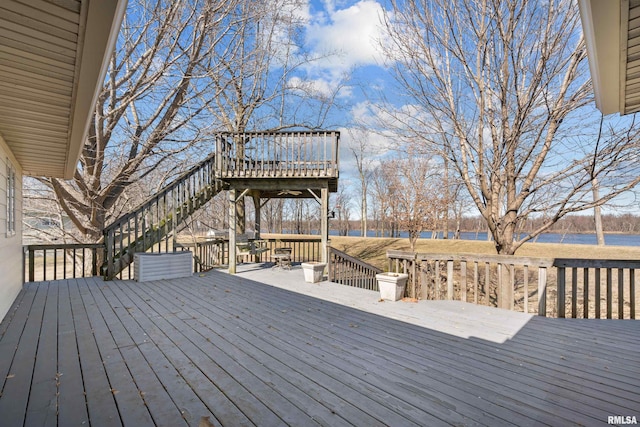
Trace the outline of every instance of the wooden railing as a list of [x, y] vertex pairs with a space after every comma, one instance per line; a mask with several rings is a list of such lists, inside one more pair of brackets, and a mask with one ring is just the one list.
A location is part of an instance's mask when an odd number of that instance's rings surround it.
[[215, 239], [215, 240], [193, 243], [180, 243], [176, 244], [176, 250], [181, 251], [191, 251], [193, 255], [194, 266], [193, 267], [195, 273], [207, 271], [211, 269], [228, 263], [228, 240], [222, 239]]
[[[520, 311], [553, 317], [637, 319], [637, 291], [635, 281], [635, 270], [640, 268], [640, 261], [622, 260], [548, 259], [510, 256], [467, 254], [423, 254], [388, 250], [389, 270], [409, 274], [409, 285], [420, 299], [449, 300], [458, 300], [493, 306], [500, 306]], [[501, 299], [509, 296], [508, 302]]]
[[360, 288], [378, 291], [378, 285], [375, 276], [383, 271], [374, 266], [347, 254], [332, 247], [328, 247], [328, 252], [328, 280], [332, 282]]
[[105, 247], [101, 244], [50, 244], [46, 245], [25, 245], [25, 281], [29, 282], [53, 280], [61, 280], [70, 278], [89, 277], [99, 275], [99, 266], [104, 256]]
[[338, 178], [338, 147], [340, 134], [336, 131], [323, 131], [321, 132], [282, 132], [224, 133], [218, 134], [216, 138], [217, 168], [217, 176], [222, 179], [229, 178], [299, 177], [315, 177]]
[[269, 254], [273, 254], [276, 248], [291, 248], [291, 261], [297, 263], [301, 262], [318, 261], [321, 259], [321, 240], [319, 236], [318, 238], [289, 238], [267, 239], [262, 239], [269, 251], [261, 255], [266, 262]]
[[104, 240], [106, 248], [106, 257], [103, 274], [108, 279], [116, 277], [125, 278], [119, 273], [126, 269], [128, 277], [132, 277], [130, 265], [135, 252], [174, 252], [174, 237], [177, 229], [183, 224], [184, 220], [208, 201], [224, 187], [224, 183], [215, 177], [215, 154], [208, 158], [195, 166], [131, 212], [119, 218], [104, 229]]
[[[106, 248], [103, 244], [48, 244], [46, 245], [29, 245], [24, 247], [25, 254], [24, 263], [25, 281], [29, 282], [97, 276], [101, 275], [100, 266], [104, 260]], [[169, 251], [165, 250], [161, 252], [182, 251], [191, 251], [194, 256], [194, 264], [193, 269], [195, 273], [201, 272], [228, 264], [228, 239], [216, 239], [208, 241], [193, 243], [175, 243]], [[320, 238], [283, 238], [279, 239], [264, 239], [263, 244], [271, 251], [261, 254], [256, 261], [270, 262], [269, 253], [273, 253], [275, 248], [287, 247], [292, 249], [292, 262], [319, 261], [321, 254], [321, 243]], [[129, 266], [118, 274], [120, 279], [130, 279], [134, 277], [133, 267]]]
[[[268, 249], [264, 253], [258, 254], [253, 261], [262, 262], [267, 262], [271, 261], [270, 256], [276, 248], [291, 248], [291, 261], [297, 263], [311, 261], [319, 261], [321, 254], [321, 242], [320, 238], [280, 238], [278, 239], [260, 239], [260, 246]], [[228, 247], [229, 242], [228, 239], [218, 239], [209, 241], [193, 243], [184, 243], [176, 244], [176, 250], [184, 251], [189, 250], [194, 253], [194, 272], [199, 272], [229, 264], [228, 263], [229, 252]], [[255, 239], [249, 239], [249, 241], [255, 241]]]

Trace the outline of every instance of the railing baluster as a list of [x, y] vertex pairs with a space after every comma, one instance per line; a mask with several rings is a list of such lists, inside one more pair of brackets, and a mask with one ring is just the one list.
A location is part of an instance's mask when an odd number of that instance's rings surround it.
[[514, 310], [515, 306], [515, 267], [512, 263], [510, 266], [509, 264], [510, 276], [510, 291], [509, 293], [510, 297], [509, 306], [510, 310]]
[[563, 267], [558, 267], [557, 272], [557, 299], [556, 303], [557, 307], [557, 318], [565, 318], [565, 300], [566, 278], [566, 269]]
[[635, 270], [634, 268], [630, 268], [629, 272], [630, 294], [630, 318], [632, 319], [636, 319], [636, 313], [635, 308], [636, 308], [635, 285]]
[[478, 295], [479, 275], [479, 271], [478, 269], [479, 265], [477, 261], [474, 261], [474, 303], [478, 305]]
[[72, 256], [73, 274], [73, 278], [76, 278], [76, 269], [77, 263], [76, 254], [76, 250], [74, 247], [72, 250]]
[[528, 290], [529, 284], [528, 265], [524, 265], [523, 268], [523, 309], [524, 313], [529, 313], [529, 297]]
[[28, 252], [29, 272], [28, 274], [29, 282], [34, 282], [35, 280], [35, 250], [29, 247]]
[[435, 271], [434, 282], [435, 296], [436, 300], [440, 300], [440, 262], [439, 260], [435, 260]]
[[618, 270], [618, 319], [624, 319], [624, 269], [620, 268]]
[[571, 317], [576, 319], [577, 315], [577, 310], [578, 278], [578, 270], [575, 266], [572, 269], [572, 282], [571, 299], [572, 297], [571, 306]]
[[461, 273], [460, 287], [461, 287], [460, 291], [461, 295], [461, 301], [466, 302], [467, 302], [467, 261], [465, 260], [460, 262]]
[[607, 319], [612, 319], [612, 289], [613, 285], [612, 272], [612, 268], [607, 268], [606, 279], [606, 295], [607, 315]]
[[491, 283], [490, 270], [490, 263], [486, 262], [485, 263], [485, 267], [484, 288], [484, 293], [485, 305], [490, 305], [490, 287]]
[[454, 289], [453, 282], [453, 261], [449, 260], [448, 262], [447, 260], [447, 300], [453, 300]]
[[595, 318], [600, 320], [601, 316], [601, 269], [596, 267], [595, 272], [594, 283], [594, 288], [595, 296], [594, 294], [595, 312]]
[[584, 267], [583, 272], [583, 288], [584, 286], [583, 293], [583, 318], [589, 318], [589, 275], [590, 277], [589, 268]]
[[92, 248], [92, 276], [96, 276], [98, 275], [97, 260], [97, 248]]
[[54, 258], [53, 275], [53, 280], [56, 280], [57, 278], [57, 253], [58, 253], [57, 249], [54, 249], [53, 254], [54, 254]]
[[538, 316], [546, 316], [547, 290], [547, 267], [539, 267], [538, 272]]

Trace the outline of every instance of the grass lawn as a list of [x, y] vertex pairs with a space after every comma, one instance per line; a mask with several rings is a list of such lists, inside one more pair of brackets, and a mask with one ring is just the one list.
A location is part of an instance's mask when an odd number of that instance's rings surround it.
[[[636, 260], [640, 259], [640, 247], [624, 246], [603, 246], [575, 244], [527, 243], [516, 252], [516, 256], [522, 256], [546, 258], [575, 258], [598, 259], [629, 259]], [[384, 269], [387, 265], [386, 250], [409, 250], [409, 241], [405, 238], [372, 238], [331, 236], [331, 245], [337, 249]], [[485, 241], [459, 240], [419, 239], [416, 244], [416, 252], [425, 253], [458, 253], [491, 254], [496, 253], [493, 243]]]

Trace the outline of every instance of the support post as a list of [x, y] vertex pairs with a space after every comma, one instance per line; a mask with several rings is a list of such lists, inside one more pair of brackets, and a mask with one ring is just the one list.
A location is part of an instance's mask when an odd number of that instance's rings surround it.
[[[261, 213], [260, 194], [260, 190], [255, 190], [252, 194], [252, 200], [253, 198], [255, 216], [254, 225], [254, 239], [261, 239]], [[261, 262], [262, 255], [259, 252], [254, 255], [254, 262]]]
[[255, 239], [260, 239], [261, 225], [261, 212], [260, 195], [260, 191], [255, 190], [252, 195], [254, 205], [255, 217], [254, 225], [255, 235]]
[[321, 250], [321, 262], [326, 263], [328, 262], [327, 256], [328, 244], [328, 235], [329, 231], [328, 222], [328, 210], [329, 204], [328, 200], [329, 194], [328, 188], [321, 188]]
[[236, 264], [237, 260], [236, 253], [236, 189], [230, 189], [228, 193], [229, 195], [229, 251], [229, 258], [228, 262], [229, 266], [229, 274], [236, 274]]

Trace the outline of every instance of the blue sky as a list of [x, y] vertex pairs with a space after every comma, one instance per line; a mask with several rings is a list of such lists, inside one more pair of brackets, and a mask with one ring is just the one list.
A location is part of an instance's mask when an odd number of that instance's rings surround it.
[[[307, 69], [307, 77], [319, 91], [335, 89], [336, 85], [343, 84], [338, 101], [344, 108], [334, 122], [341, 126], [346, 122], [360, 120], [371, 113], [372, 95], [390, 85], [389, 76], [383, 66], [385, 59], [380, 52], [379, 44], [385, 38], [381, 27], [381, 18], [383, 11], [383, 3], [371, 0], [311, 0], [300, 12], [306, 21], [305, 36], [306, 47], [314, 53], [323, 57]], [[353, 158], [349, 150], [350, 140], [349, 133], [342, 127], [341, 168], [345, 181], [352, 178], [348, 171], [353, 170]], [[388, 144], [381, 136], [370, 135], [370, 140], [373, 151], [383, 151]], [[349, 75], [345, 85], [345, 74]], [[326, 53], [332, 54], [325, 57]]]
[[[379, 114], [376, 95], [383, 92], [392, 98], [396, 95], [393, 90], [394, 82], [383, 66], [385, 60], [380, 51], [379, 45], [385, 38], [381, 25], [381, 17], [387, 2], [370, 0], [309, 0], [300, 13], [307, 23], [305, 30], [305, 47], [316, 53], [334, 52], [335, 54], [316, 62], [313, 66], [308, 68], [306, 77], [319, 90], [328, 90], [337, 84], [344, 82], [339, 79], [346, 73], [351, 73], [346, 87], [342, 88], [339, 100], [345, 109], [337, 122], [347, 123], [350, 121], [375, 122], [375, 116]], [[341, 160], [341, 185], [348, 185], [356, 189], [355, 166], [349, 148], [351, 143], [348, 130], [341, 127], [342, 135]], [[384, 153], [388, 147], [388, 141], [379, 135], [368, 135], [372, 153]], [[616, 199], [618, 206], [612, 212], [624, 210], [637, 212], [638, 204], [631, 196]], [[587, 108], [596, 119], [600, 116], [594, 105]], [[393, 98], [397, 108], [401, 107], [403, 101]]]

